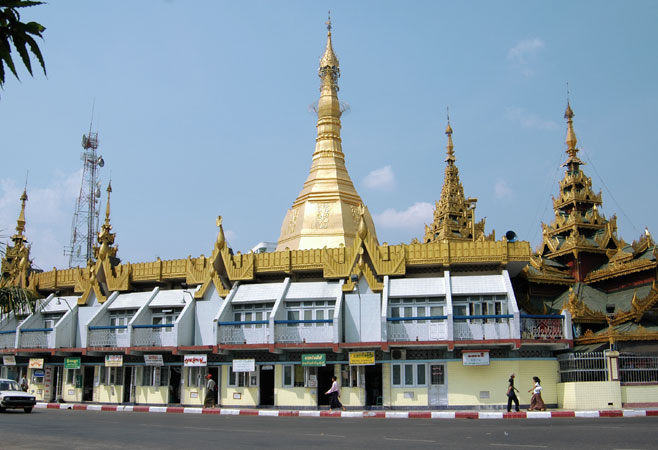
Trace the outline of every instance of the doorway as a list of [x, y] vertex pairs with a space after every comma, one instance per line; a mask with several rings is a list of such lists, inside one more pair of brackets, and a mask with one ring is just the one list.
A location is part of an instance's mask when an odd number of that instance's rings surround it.
[[51, 396], [50, 401], [57, 402], [62, 402], [62, 375], [63, 367], [54, 367], [53, 374], [53, 382], [52, 386], [55, 388], [51, 392]]
[[94, 380], [95, 366], [85, 366], [83, 373], [83, 386], [82, 401], [89, 401], [89, 402], [93, 401], [93, 392]]
[[181, 376], [182, 367], [170, 367], [169, 392], [169, 404], [181, 404], [180, 396]]
[[132, 403], [133, 385], [132, 381], [133, 377], [133, 373], [135, 369], [134, 367], [125, 367], [124, 371], [123, 388], [123, 403]]
[[274, 406], [274, 365], [260, 365], [260, 386], [259, 390], [260, 394], [260, 406]]
[[330, 405], [331, 396], [324, 394], [331, 388], [332, 382], [332, 376], [334, 376], [334, 366], [332, 365], [330, 366], [318, 367], [318, 381], [317, 385], [318, 399], [318, 406], [326, 406]]
[[431, 407], [448, 406], [447, 393], [447, 385], [445, 381], [446, 378], [445, 373], [445, 364], [437, 364], [430, 364], [429, 367], [430, 382], [428, 395], [429, 405]]
[[382, 364], [374, 364], [376, 365], [365, 366], [365, 386], [366, 400], [365, 404], [366, 408], [382, 406], [383, 402]]

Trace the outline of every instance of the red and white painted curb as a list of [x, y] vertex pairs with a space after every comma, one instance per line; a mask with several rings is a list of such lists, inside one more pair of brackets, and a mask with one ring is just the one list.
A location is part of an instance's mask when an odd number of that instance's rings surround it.
[[45, 403], [37, 403], [36, 408], [43, 409], [131, 412], [166, 413], [263, 416], [274, 417], [325, 417], [348, 418], [383, 418], [406, 419], [410, 418], [431, 419], [532, 419], [630, 417], [658, 416], [658, 409], [633, 409], [586, 411], [569, 411], [565, 410], [551, 411], [506, 412], [464, 411], [352, 411], [284, 410], [234, 409], [193, 407], [104, 405], [98, 404]]

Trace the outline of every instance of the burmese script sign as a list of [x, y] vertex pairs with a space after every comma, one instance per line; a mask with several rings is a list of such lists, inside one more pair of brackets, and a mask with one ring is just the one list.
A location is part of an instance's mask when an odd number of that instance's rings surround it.
[[105, 367], [122, 367], [123, 365], [123, 355], [105, 355]]
[[31, 369], [43, 369], [44, 365], [44, 359], [42, 358], [30, 358], [28, 367]]
[[477, 351], [462, 351], [463, 365], [466, 366], [470, 366], [489, 365], [490, 362], [489, 357], [489, 350], [479, 350]]
[[207, 354], [201, 355], [184, 355], [184, 367], [203, 367], [207, 366]]
[[302, 361], [302, 366], [319, 366], [323, 367], [326, 366], [326, 354], [302, 354], [301, 363]]
[[64, 363], [65, 370], [66, 369], [80, 369], [81, 365], [81, 359], [79, 358], [65, 358]]
[[363, 351], [359, 352], [349, 352], [349, 365], [353, 366], [357, 366], [374, 365], [375, 363], [375, 351]]
[[148, 366], [163, 366], [163, 359], [162, 355], [158, 354], [154, 354], [146, 355], [145, 353], [144, 357], [145, 365]]
[[255, 372], [255, 359], [234, 359], [232, 368], [233, 372]]
[[4, 356], [3, 357], [3, 364], [8, 366], [9, 365], [16, 365], [15, 355], [6, 355]]

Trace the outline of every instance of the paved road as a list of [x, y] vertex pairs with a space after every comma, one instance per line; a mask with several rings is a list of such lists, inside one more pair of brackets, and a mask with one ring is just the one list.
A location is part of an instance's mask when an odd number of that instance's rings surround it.
[[0, 414], [0, 449], [189, 449], [305, 448], [316, 447], [362, 449], [371, 448], [384, 449], [415, 448], [512, 450], [535, 449], [622, 450], [655, 449], [658, 417], [584, 419], [490, 420], [359, 419], [335, 418], [226, 416], [186, 414], [169, 414], [59, 410], [36, 410], [31, 414], [15, 411]]

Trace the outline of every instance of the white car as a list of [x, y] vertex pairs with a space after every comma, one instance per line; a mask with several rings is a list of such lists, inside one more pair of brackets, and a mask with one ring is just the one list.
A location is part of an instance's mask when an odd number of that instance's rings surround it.
[[0, 379], [0, 412], [3, 412], [7, 409], [12, 408], [16, 409], [19, 408], [23, 408], [26, 413], [30, 413], [35, 405], [36, 404], [36, 400], [35, 396], [23, 391], [20, 386], [16, 381], [8, 379]]

